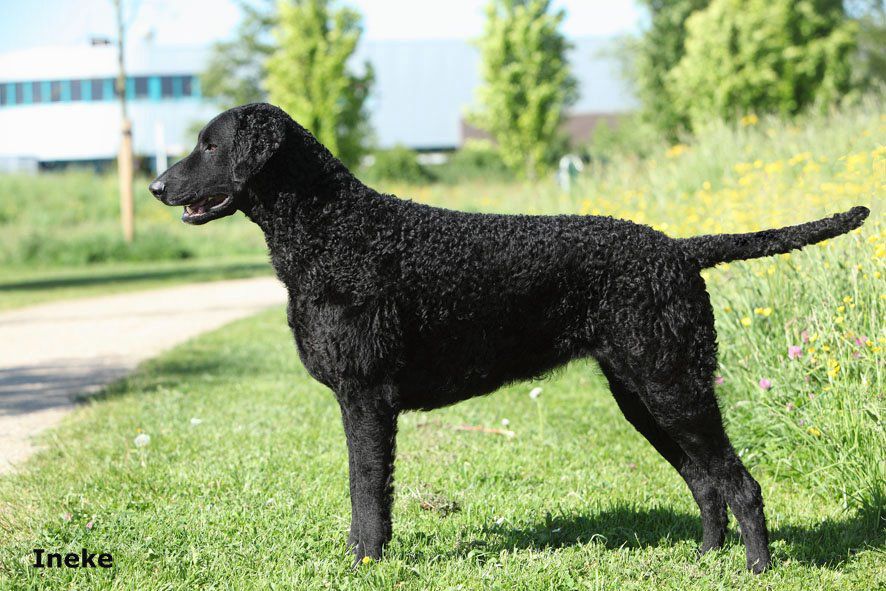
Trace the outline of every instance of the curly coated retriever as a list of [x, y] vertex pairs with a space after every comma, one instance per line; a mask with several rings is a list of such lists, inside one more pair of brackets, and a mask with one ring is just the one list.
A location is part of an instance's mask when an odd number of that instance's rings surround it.
[[307, 131], [276, 106], [255, 103], [224, 112], [202, 129], [194, 151], [151, 183], [150, 191], [167, 206], [184, 206], [183, 222], [201, 224], [241, 211], [263, 230], [276, 273], [289, 291], [288, 318], [301, 359], [312, 376], [333, 390], [340, 406], [349, 453], [351, 524], [348, 542], [357, 559], [379, 558], [392, 533], [391, 514], [397, 417], [401, 411], [437, 408], [494, 391], [506, 383], [536, 378], [574, 359], [596, 358], [625, 417], [683, 477], [700, 509], [703, 527], [702, 553], [723, 545], [728, 505], [736, 516], [745, 542], [748, 568], [758, 573], [769, 565], [770, 555], [760, 487], [737, 457], [724, 430], [713, 386], [717, 351], [713, 312], [700, 270], [720, 263], [785, 253], [859, 228], [869, 212], [863, 207], [802, 225], [753, 233], [674, 239], [646, 226], [607, 217], [569, 215], [547, 216], [474, 214], [432, 207], [378, 193], [361, 182]]

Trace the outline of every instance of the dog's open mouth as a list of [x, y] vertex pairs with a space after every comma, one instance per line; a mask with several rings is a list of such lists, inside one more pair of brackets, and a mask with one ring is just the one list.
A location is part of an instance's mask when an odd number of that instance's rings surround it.
[[233, 196], [209, 196], [184, 206], [182, 221], [193, 224], [200, 224], [229, 214], [233, 212], [231, 206], [233, 202]]

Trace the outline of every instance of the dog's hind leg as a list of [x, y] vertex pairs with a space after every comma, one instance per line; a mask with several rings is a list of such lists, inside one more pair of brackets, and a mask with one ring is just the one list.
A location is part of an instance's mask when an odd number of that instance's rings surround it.
[[349, 456], [349, 470], [352, 511], [352, 521], [348, 540], [355, 555], [355, 566], [364, 558], [380, 559], [385, 545], [390, 541], [392, 532], [391, 513], [393, 497], [393, 477], [397, 413], [379, 400], [368, 397], [354, 400], [340, 400]]
[[676, 442], [658, 425], [638, 395], [636, 389], [631, 387], [626, 379], [619, 377], [616, 371], [607, 364], [602, 362], [601, 366], [610, 386], [613, 395], [624, 416], [675, 469], [681, 475], [691, 492], [700, 510], [702, 522], [703, 534], [700, 552], [704, 553], [710, 550], [720, 548], [724, 542], [727, 523], [726, 504], [711, 478], [693, 462]]
[[748, 472], [735, 452], [724, 430], [721, 415], [714, 395], [712, 377], [687, 376], [676, 383], [663, 384], [647, 383], [643, 399], [655, 420], [685, 452], [696, 466], [712, 480], [737, 518], [746, 548], [747, 568], [758, 574], [770, 565], [767, 531], [760, 486]]

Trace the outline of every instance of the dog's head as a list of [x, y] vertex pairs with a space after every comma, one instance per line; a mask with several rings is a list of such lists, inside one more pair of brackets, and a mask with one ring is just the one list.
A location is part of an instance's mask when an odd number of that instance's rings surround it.
[[245, 188], [262, 170], [278, 151], [285, 140], [290, 119], [280, 108], [265, 104], [252, 104], [228, 110], [214, 118], [199, 132], [197, 144], [190, 154], [164, 172], [149, 185], [150, 192], [163, 203], [170, 206], [183, 206], [182, 222], [198, 225], [230, 215], [247, 206]]

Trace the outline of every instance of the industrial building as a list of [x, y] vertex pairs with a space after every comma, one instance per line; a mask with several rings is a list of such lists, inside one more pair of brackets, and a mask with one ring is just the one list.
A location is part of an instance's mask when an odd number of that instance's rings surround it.
[[[51, 168], [71, 163], [103, 165], [114, 161], [120, 136], [120, 109], [115, 86], [117, 67], [116, 48], [105, 43], [70, 47], [43, 47], [0, 54], [0, 170]], [[464, 123], [464, 115], [472, 103], [479, 80], [479, 56], [475, 47], [465, 40], [432, 40], [424, 41], [371, 41], [363, 43], [354, 57], [355, 67], [370, 61], [377, 77], [368, 108], [377, 146], [405, 145], [419, 151], [442, 151], [455, 149], [476, 132]], [[128, 46], [126, 58], [127, 88], [135, 154], [151, 161], [159, 152], [175, 158], [190, 149], [194, 141], [193, 130], [216, 114], [219, 108], [201, 95], [199, 76], [211, 52], [209, 47], [162, 47], [146, 41]], [[580, 87], [580, 99], [572, 108], [567, 128], [581, 142], [599, 120], [610, 121], [634, 107], [634, 102], [621, 76], [607, 39], [586, 38], [574, 40], [570, 60]]]

